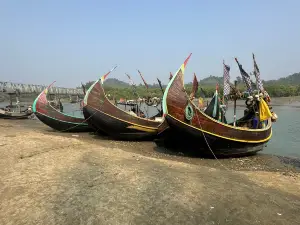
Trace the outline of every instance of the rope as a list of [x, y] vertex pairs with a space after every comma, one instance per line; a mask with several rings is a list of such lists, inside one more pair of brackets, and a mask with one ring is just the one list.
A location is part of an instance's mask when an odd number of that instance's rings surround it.
[[[212, 154], [219, 164], [227, 170], [231, 170], [230, 169], [220, 162], [220, 161], [216, 156], [210, 146], [204, 132], [203, 131], [201, 123], [198, 116], [198, 115], [197, 111], [195, 114], [196, 114], [197, 119], [200, 126], [201, 131], [207, 145]], [[187, 93], [185, 89], [184, 91], [185, 93], [187, 98], [189, 98]], [[196, 108], [198, 108], [197, 106]]]
[[93, 116], [97, 113], [97, 111], [95, 112], [90, 116], [86, 119], [82, 121], [82, 122], [74, 126], [64, 130], [60, 130], [60, 132], [64, 132], [75, 128], [83, 124], [87, 121]]
[[[80, 123], [72, 127], [68, 128], [64, 130], [56, 130], [60, 132], [65, 132], [75, 128], [83, 124], [87, 121], [93, 116], [97, 113], [97, 111], [95, 112], [90, 116], [86, 119], [85, 119]], [[52, 107], [49, 103], [45, 104], [44, 102], [39, 102], [45, 105], [49, 105], [53, 108], [55, 107]], [[59, 112], [59, 111], [55, 109], [57, 111], [60, 113], [62, 112]], [[77, 110], [75, 111], [79, 111], [81, 110]], [[97, 129], [96, 133], [98, 131]]]

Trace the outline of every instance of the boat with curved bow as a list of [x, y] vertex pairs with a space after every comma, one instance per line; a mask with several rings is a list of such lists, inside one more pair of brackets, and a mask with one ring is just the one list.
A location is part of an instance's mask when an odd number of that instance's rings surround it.
[[32, 108], [33, 112], [39, 120], [48, 126], [58, 131], [65, 132], [88, 132], [93, 131], [95, 130], [91, 128], [83, 117], [78, 117], [64, 113], [59, 111], [51, 105], [47, 99], [47, 93], [49, 89], [53, 84], [54, 82], [44, 90], [39, 95], [35, 100]]
[[156, 136], [158, 131], [158, 127], [162, 124], [163, 121], [161, 117], [156, 117], [152, 119], [142, 118], [139, 114], [138, 104], [135, 104], [135, 110], [131, 111], [127, 111], [119, 107], [111, 102], [107, 97], [104, 90], [103, 86], [103, 82], [110, 72], [116, 68], [115, 66], [113, 69], [96, 81], [94, 83], [88, 90], [85, 96], [84, 100], [84, 104], [83, 111], [85, 118], [88, 118], [88, 123], [97, 129], [101, 130], [116, 139], [125, 140], [137, 140], [141, 141], [146, 140], [153, 140]]
[[[224, 120], [221, 119], [221, 109], [217, 108], [219, 112], [214, 112], [216, 116], [212, 116], [211, 104], [212, 105], [219, 100], [216, 94], [206, 110], [202, 110], [191, 100], [186, 92], [184, 85], [184, 70], [190, 55], [168, 84], [163, 97], [163, 111], [165, 119], [169, 126], [168, 132], [162, 133], [161, 137], [165, 146], [176, 147], [204, 155], [215, 156], [239, 156], [253, 154], [263, 149], [266, 144], [270, 139], [272, 135], [272, 124], [271, 117], [264, 121], [264, 126], [253, 129], [251, 125], [257, 116], [255, 107], [249, 107], [243, 118], [237, 120], [235, 124], [229, 124]], [[259, 100], [263, 101], [263, 99], [257, 99]]]

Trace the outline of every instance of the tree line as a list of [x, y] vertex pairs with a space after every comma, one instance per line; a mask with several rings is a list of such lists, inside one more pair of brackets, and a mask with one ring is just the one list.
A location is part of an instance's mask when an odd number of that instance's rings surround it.
[[[122, 86], [118, 84], [116, 85], [112, 84], [111, 81], [103, 84], [106, 92], [111, 98], [120, 99], [120, 98], [131, 99], [153, 97], [162, 97], [162, 90], [158, 84], [149, 85], [149, 90], [144, 85], [140, 84], [134, 88], [130, 85], [124, 82]], [[263, 81], [265, 90], [268, 92], [271, 97], [279, 97], [300, 96], [300, 83], [296, 82], [292, 85], [289, 81], [289, 77], [295, 82], [296, 77], [300, 77], [300, 73], [295, 76], [294, 74], [290, 76], [286, 78], [280, 78], [286, 82], [278, 82], [280, 79], [276, 81]], [[195, 98], [204, 97], [209, 98], [213, 96], [215, 92], [216, 88], [216, 83], [219, 83], [219, 92], [221, 96], [223, 92], [223, 88], [222, 86], [223, 82], [221, 77], [210, 77], [210, 79], [214, 78], [217, 82], [212, 86], [212, 80], [210, 80], [206, 83], [204, 82], [208, 80], [207, 78], [199, 82], [199, 88], [196, 94]], [[238, 89], [242, 92], [246, 91], [246, 88], [240, 76], [236, 78], [237, 81]], [[186, 93], [190, 94], [192, 87], [192, 83], [185, 84]], [[92, 85], [94, 81], [90, 81], [83, 86], [87, 89]], [[163, 85], [163, 89], [165, 89], [166, 85]], [[254, 90], [256, 85], [253, 85]]]

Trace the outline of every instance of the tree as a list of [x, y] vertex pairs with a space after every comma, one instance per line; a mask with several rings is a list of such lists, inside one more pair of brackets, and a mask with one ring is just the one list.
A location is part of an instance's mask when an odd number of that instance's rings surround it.
[[241, 84], [243, 82], [241, 77], [239, 76], [236, 77], [237, 83], [237, 84]]

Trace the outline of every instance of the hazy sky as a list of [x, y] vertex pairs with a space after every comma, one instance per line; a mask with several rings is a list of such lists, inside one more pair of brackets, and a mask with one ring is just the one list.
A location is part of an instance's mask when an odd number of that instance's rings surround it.
[[41, 84], [48, 84], [55, 80], [57, 86], [72, 87], [77, 86], [82, 82], [96, 79], [116, 64], [120, 65], [110, 76], [126, 81], [125, 72], [129, 73], [137, 84], [142, 81], [135, 69], [140, 69], [148, 83], [156, 82], [156, 76], [166, 83], [170, 71], [174, 73], [191, 51], [193, 54], [186, 69], [185, 82], [191, 82], [194, 71], [200, 80], [209, 75], [223, 76], [222, 59], [231, 66], [231, 77], [234, 78], [240, 73], [233, 57], [237, 57], [247, 72], [252, 71], [252, 51], [256, 56], [262, 78], [267, 80], [281, 77], [300, 71], [300, 0], [287, 0], [283, 1], [275, 0], [204, 1], [200, 0], [190, 1], [165, 0], [139, 1], [121, 0], [117, 1], [111, 0], [103, 1], [47, 0], [0, 0], [0, 81], [8, 81]]

